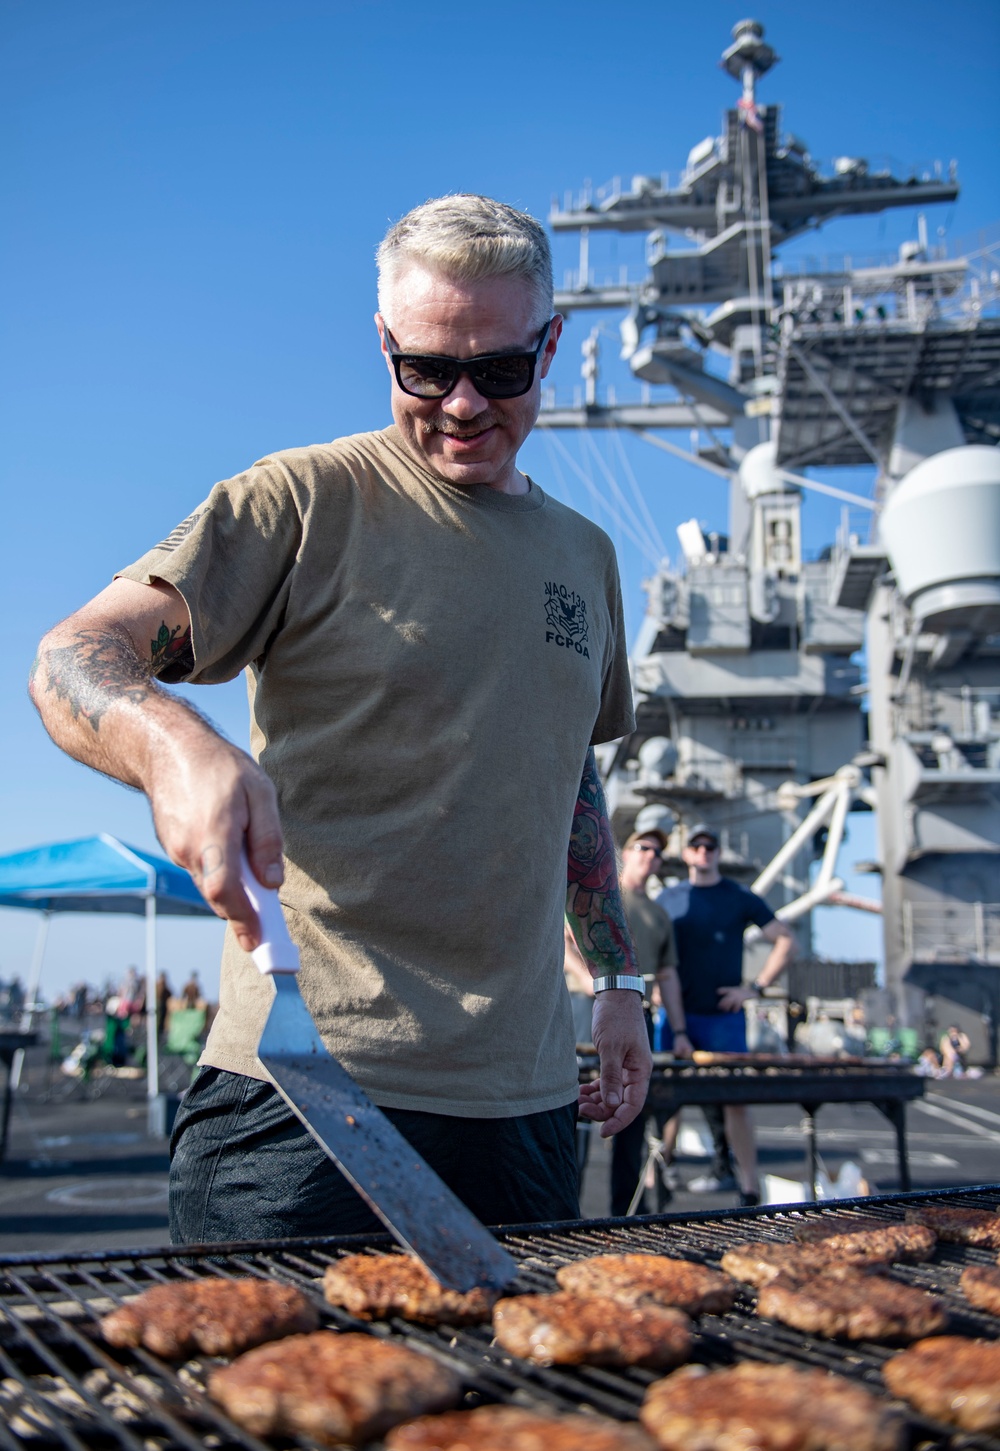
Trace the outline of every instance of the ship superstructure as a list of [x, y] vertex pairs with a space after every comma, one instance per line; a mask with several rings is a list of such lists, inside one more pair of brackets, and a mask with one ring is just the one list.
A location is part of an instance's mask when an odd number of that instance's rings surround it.
[[[1000, 265], [996, 246], [948, 257], [921, 233], [894, 258], [868, 266], [798, 267], [781, 262], [782, 244], [829, 219], [951, 201], [959, 194], [954, 168], [901, 177], [845, 156], [825, 175], [800, 140], [783, 132], [779, 107], [761, 102], [757, 85], [778, 60], [757, 21], [738, 24], [721, 63], [742, 90], [719, 135], [695, 145], [679, 183], [643, 176], [553, 209], [551, 227], [580, 234], [580, 268], [556, 302], [561, 312], [618, 311], [623, 355], [647, 396], [630, 404], [599, 397], [597, 332], [585, 350], [584, 393], [573, 408], [545, 408], [541, 427], [626, 428], [730, 481], [728, 530], [708, 536], [694, 519], [678, 529], [686, 563], [663, 566], [648, 583], [649, 609], [633, 655], [638, 731], [604, 760], [609, 799], [618, 829], [668, 813], [678, 851], [694, 821], [710, 821], [724, 840], [724, 869], [757, 886], [798, 929], [809, 951], [809, 910], [819, 902], [845, 900], [835, 867], [845, 812], [858, 806], [878, 809], [887, 985], [897, 991], [900, 1016], [929, 1011], [925, 996], [898, 991], [907, 983], [930, 995], [943, 1022], [961, 1018], [982, 1061], [995, 1060], [1000, 1002]], [[645, 232], [647, 272], [641, 282], [594, 285], [588, 263], [592, 232]], [[842, 535], [820, 559], [803, 558], [801, 508], [811, 488], [841, 497], [846, 507]], [[802, 471], [860, 463], [873, 468], [872, 494], [855, 496]], [[662, 437], [669, 430], [687, 431], [683, 445]]]

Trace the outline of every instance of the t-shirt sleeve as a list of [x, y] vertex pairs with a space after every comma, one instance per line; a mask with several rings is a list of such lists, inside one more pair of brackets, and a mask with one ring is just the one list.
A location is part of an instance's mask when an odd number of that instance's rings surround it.
[[291, 577], [302, 538], [302, 512], [293, 481], [280, 463], [268, 462], [215, 486], [206, 500], [163, 541], [117, 575], [143, 584], [161, 580], [175, 587], [185, 600], [191, 619], [194, 669], [185, 675], [179, 669], [162, 671], [160, 678], [169, 682], [216, 683], [234, 678], [251, 662], [263, 656], [285, 610]]
[[603, 680], [600, 710], [589, 743], [595, 745], [614, 740], [630, 733], [635, 729], [632, 688], [628, 660], [623, 607], [617, 568], [613, 563], [613, 578], [608, 601], [612, 624], [611, 658]]
[[763, 927], [776, 918], [775, 914], [765, 900], [753, 892], [747, 891], [748, 902], [747, 921], [759, 927]]

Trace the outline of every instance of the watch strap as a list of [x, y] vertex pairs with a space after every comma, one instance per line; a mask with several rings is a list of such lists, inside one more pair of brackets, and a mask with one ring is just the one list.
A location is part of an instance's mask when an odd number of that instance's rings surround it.
[[645, 982], [642, 976], [626, 974], [614, 974], [594, 977], [593, 986], [595, 995], [608, 990], [634, 990], [644, 995], [645, 990]]

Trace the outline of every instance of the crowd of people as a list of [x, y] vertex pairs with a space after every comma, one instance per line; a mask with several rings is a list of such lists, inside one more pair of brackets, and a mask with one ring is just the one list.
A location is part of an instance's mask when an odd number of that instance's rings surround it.
[[[57, 1051], [65, 1053], [66, 1029], [71, 1024], [77, 1041], [63, 1061], [64, 1071], [74, 1077], [85, 1076], [101, 1064], [105, 1069], [141, 1071], [145, 1065], [147, 1049], [146, 980], [135, 966], [129, 966], [120, 981], [108, 976], [100, 990], [82, 980], [54, 998], [49, 1007], [52, 1024], [52, 1041]], [[157, 1039], [162, 1051], [170, 1052], [170, 1018], [183, 1009], [200, 1009], [200, 1028], [190, 1028], [184, 1036], [184, 1053], [203, 1035], [211, 1010], [203, 995], [197, 972], [191, 972], [179, 994], [175, 995], [166, 973], [161, 971], [156, 980], [155, 1006]]]
[[968, 1055], [971, 1049], [971, 1041], [966, 1033], [956, 1025], [952, 1023], [939, 1038], [937, 1049], [929, 1046], [921, 1052], [915, 1069], [922, 1075], [936, 1079], [959, 1078], [977, 1078], [982, 1076], [982, 1068], [968, 1064]]
[[[71, 1019], [81, 1021], [92, 1015], [112, 1017], [136, 1026], [144, 1022], [146, 1011], [146, 979], [134, 965], [128, 967], [119, 982], [108, 976], [100, 989], [82, 980], [53, 998], [49, 1008]], [[190, 973], [179, 993], [175, 994], [166, 973], [161, 971], [156, 980], [156, 1013], [158, 1033], [162, 1036], [171, 1005], [188, 1007], [207, 1006], [197, 971]], [[0, 1004], [4, 1004], [3, 989], [0, 985]]]

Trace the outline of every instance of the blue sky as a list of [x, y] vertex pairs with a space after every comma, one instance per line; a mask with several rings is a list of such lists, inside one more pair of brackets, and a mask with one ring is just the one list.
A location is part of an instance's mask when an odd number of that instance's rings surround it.
[[[426, 197], [460, 189], [491, 193], [544, 217], [554, 196], [619, 175], [680, 171], [693, 144], [713, 133], [738, 90], [716, 64], [735, 21], [753, 12], [783, 59], [760, 88], [819, 160], [845, 154], [891, 160], [897, 170], [957, 158], [962, 196], [928, 217], [932, 237], [963, 238], [997, 220], [999, 6], [992, 0], [844, 2], [825, 12], [787, 0], [749, 8], [712, 0], [700, 6], [509, 1], [502, 7], [421, 8], [391, 0], [197, 0], [6, 0], [0, 11], [0, 95], [7, 204], [2, 231], [3, 582], [7, 645], [1, 660], [4, 765], [0, 794], [0, 853], [106, 829], [137, 845], [156, 846], [144, 800], [61, 757], [43, 734], [23, 690], [37, 638], [186, 515], [212, 484], [268, 451], [385, 424], [388, 387], [374, 337], [374, 247], [389, 222]], [[692, 515], [725, 528], [725, 485], [630, 439], [624, 453], [668, 548], [677, 522]], [[46, 979], [54, 989], [77, 977], [116, 976], [142, 952], [141, 925], [76, 917], [53, 924]], [[557, 449], [534, 437], [521, 462], [545, 486], [599, 520], [619, 545], [631, 632], [639, 627], [650, 560], [593, 500]], [[891, 249], [916, 232], [913, 212], [834, 224], [798, 249], [860, 254]], [[161, 960], [176, 981], [195, 966], [212, 982], [221, 928], [183, 922], [161, 928]], [[27, 973], [35, 914], [0, 910], [0, 977]], [[234, 740], [246, 740], [244, 687], [239, 681], [198, 699]], [[563, 400], [572, 398], [588, 321], [569, 326], [552, 377]], [[595, 268], [641, 267], [642, 240], [608, 238], [591, 256]], [[813, 496], [806, 508], [806, 543], [814, 549], [831, 538], [839, 510]], [[578, 465], [599, 482], [601, 468], [581, 439], [561, 436]], [[576, 262], [574, 241], [556, 242], [557, 279]], [[623, 469], [613, 440], [597, 441], [606, 460]], [[848, 855], [871, 855], [860, 826]], [[852, 929], [859, 953], [867, 951], [864, 923]]]

